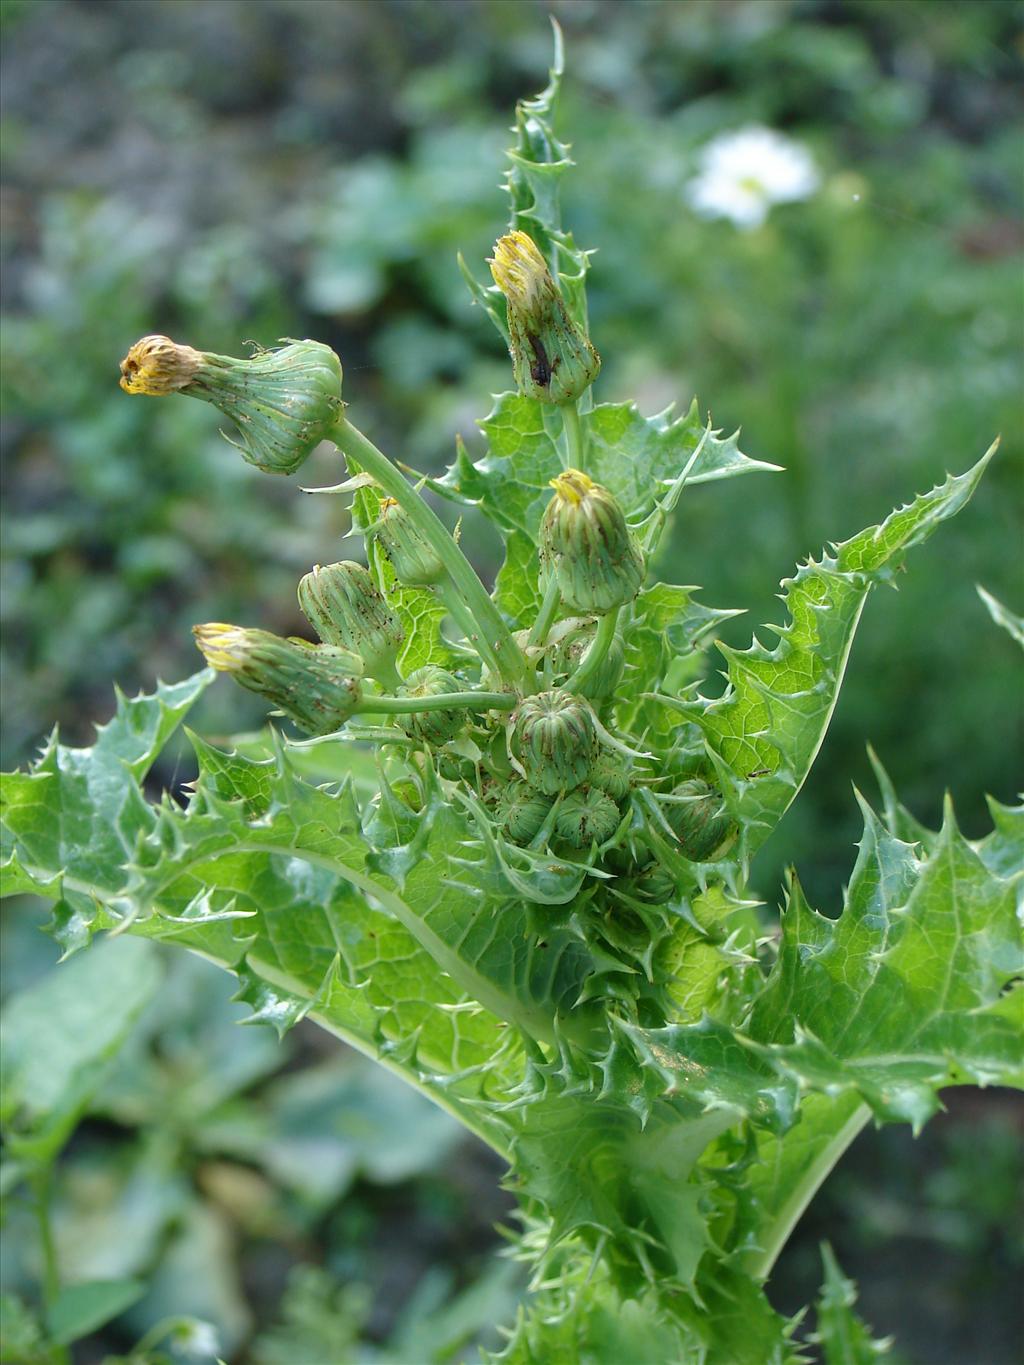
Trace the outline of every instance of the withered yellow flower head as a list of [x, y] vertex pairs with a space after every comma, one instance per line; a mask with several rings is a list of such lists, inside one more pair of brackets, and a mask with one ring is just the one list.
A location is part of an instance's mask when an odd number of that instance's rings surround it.
[[212, 622], [194, 626], [193, 633], [198, 647], [210, 665], [218, 671], [229, 672], [237, 671], [243, 665], [246, 655], [246, 637], [248, 632], [242, 628], [226, 623]]
[[547, 573], [554, 573], [564, 602], [576, 610], [590, 614], [603, 614], [634, 599], [642, 584], [645, 570], [644, 555], [612, 493], [579, 470], [569, 469], [549, 482], [555, 491], [542, 520], [540, 535], [541, 559]]
[[495, 246], [495, 256], [489, 260], [494, 281], [510, 303], [522, 309], [529, 309], [540, 295], [554, 284], [543, 256], [531, 238], [522, 230], [516, 230], [499, 239]]
[[521, 393], [545, 403], [563, 404], [574, 402], [593, 382], [600, 370], [600, 359], [584, 330], [571, 318], [558, 287], [539, 248], [525, 231], [515, 230], [498, 239], [490, 265], [494, 281], [505, 297], [510, 351], [516, 383]]
[[575, 469], [569, 469], [550, 481], [548, 485], [555, 489], [557, 495], [565, 502], [573, 506], [579, 506], [585, 496], [595, 488], [594, 482], [583, 472]]
[[120, 385], [127, 393], [160, 396], [181, 390], [191, 382], [202, 362], [201, 353], [186, 345], [181, 345], [162, 335], [149, 335], [134, 344], [120, 364]]
[[217, 622], [193, 626], [196, 643], [212, 668], [230, 674], [236, 682], [273, 703], [307, 733], [319, 735], [333, 732], [353, 714], [360, 700], [360, 678], [363, 670], [361, 658], [344, 648], [279, 637], [269, 632]]

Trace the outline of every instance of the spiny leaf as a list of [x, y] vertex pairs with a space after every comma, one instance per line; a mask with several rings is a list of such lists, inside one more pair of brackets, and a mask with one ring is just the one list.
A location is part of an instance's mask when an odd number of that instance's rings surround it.
[[756, 641], [744, 652], [719, 644], [728, 664], [729, 687], [720, 699], [680, 704], [678, 709], [701, 726], [733, 811], [743, 821], [742, 852], [751, 855], [770, 833], [802, 785], [821, 744], [839, 693], [853, 637], [868, 593], [873, 584], [892, 580], [906, 550], [926, 539], [939, 524], [960, 510], [970, 499], [996, 447], [991, 448], [974, 467], [892, 513], [886, 521], [839, 545], [819, 562], [810, 561], [781, 586], [790, 619], [778, 632], [779, 642], [771, 651]]
[[1013, 872], [995, 871], [959, 832], [950, 806], [940, 835], [924, 856], [889, 833], [865, 805], [865, 829], [842, 916], [833, 921], [815, 914], [794, 882], [783, 920], [778, 962], [753, 1014], [750, 1031], [765, 1057], [810, 1087], [835, 1095], [848, 1088], [857, 1091], [881, 1119], [910, 1121], [917, 1129], [937, 1108], [939, 1088], [969, 1079], [977, 1084], [1024, 1085], [1024, 951], [1016, 905], [1024, 877], [1024, 842]]
[[824, 1365], [870, 1365], [888, 1355], [892, 1344], [891, 1339], [875, 1339], [853, 1311], [857, 1297], [855, 1284], [844, 1276], [829, 1245], [823, 1242], [821, 1251], [825, 1279], [817, 1303], [817, 1329], [810, 1340], [824, 1349]]
[[208, 669], [176, 685], [158, 684], [155, 693], [129, 699], [117, 691], [117, 709], [111, 721], [98, 728], [96, 743], [87, 749], [62, 746], [55, 732], [30, 770], [0, 776], [0, 833], [3, 849], [3, 895], [30, 890], [58, 903], [51, 929], [67, 955], [86, 944], [93, 931], [113, 922], [101, 907], [115, 897], [124, 880], [121, 868], [154, 825], [155, 816], [139, 785], [159, 751], [215, 675]]
[[[574, 165], [569, 156], [569, 147], [555, 136], [554, 126], [564, 69], [564, 55], [560, 28], [553, 19], [555, 51], [547, 87], [537, 96], [517, 102], [514, 146], [507, 151], [511, 164], [504, 187], [510, 198], [509, 228], [526, 232], [539, 247], [555, 277], [559, 278], [569, 311], [579, 323], [586, 325], [585, 279], [588, 266], [587, 253], [577, 248], [570, 233], [562, 230], [560, 204], [561, 177]], [[460, 258], [459, 264], [474, 300], [482, 306], [504, 339], [508, 340], [504, 298], [495, 285], [481, 286], [466, 263]]]

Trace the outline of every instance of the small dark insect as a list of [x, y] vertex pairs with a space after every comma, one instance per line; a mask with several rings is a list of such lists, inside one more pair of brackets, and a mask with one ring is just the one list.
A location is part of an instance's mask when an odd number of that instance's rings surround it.
[[538, 338], [528, 334], [528, 339], [534, 354], [535, 359], [530, 368], [531, 376], [534, 382], [544, 387], [548, 386], [554, 372], [559, 366], [561, 357], [556, 357], [554, 362], [549, 362], [543, 342]]

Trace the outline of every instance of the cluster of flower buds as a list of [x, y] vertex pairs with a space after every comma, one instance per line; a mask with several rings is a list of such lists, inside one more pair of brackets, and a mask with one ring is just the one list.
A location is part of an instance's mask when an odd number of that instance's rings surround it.
[[530, 844], [544, 828], [555, 841], [580, 849], [609, 840], [622, 821], [624, 808], [619, 809], [633, 787], [630, 766], [601, 743], [589, 700], [557, 687], [523, 698], [509, 718], [504, 743], [499, 747], [495, 738], [484, 751], [486, 767], [493, 775], [492, 801], [501, 832], [517, 844]]
[[404, 638], [404, 631], [364, 566], [349, 560], [323, 567], [317, 566], [300, 581], [297, 593], [300, 607], [323, 643], [344, 648], [360, 656], [365, 674], [392, 687], [400, 682], [396, 669], [396, 659]]
[[541, 251], [525, 232], [516, 230], [499, 239], [490, 262], [493, 278], [505, 298], [511, 358], [519, 392], [542, 402], [560, 404], [575, 402], [594, 381], [600, 369], [600, 358], [585, 332], [573, 322]]
[[336, 354], [328, 346], [310, 340], [294, 341], [277, 350], [261, 350], [246, 360], [202, 352], [159, 335], [150, 335], [135, 343], [121, 362], [121, 387], [128, 393], [161, 396], [177, 392], [208, 401], [236, 423], [242, 440], [235, 443], [245, 459], [265, 471], [288, 474], [298, 469], [318, 443], [328, 437], [342, 410], [342, 367]]
[[645, 570], [644, 556], [613, 495], [582, 472], [571, 468], [550, 482], [555, 491], [543, 517], [540, 535], [541, 561], [546, 573], [554, 575], [564, 602], [574, 610], [602, 615], [634, 599], [642, 584]]
[[208, 623], [194, 627], [196, 643], [212, 668], [229, 674], [244, 687], [268, 699], [307, 733], [321, 736], [337, 730], [355, 711], [361, 699], [362, 660], [352, 652], [332, 645], [313, 645], [305, 641], [282, 638], [264, 630], [244, 628], [224, 623]]

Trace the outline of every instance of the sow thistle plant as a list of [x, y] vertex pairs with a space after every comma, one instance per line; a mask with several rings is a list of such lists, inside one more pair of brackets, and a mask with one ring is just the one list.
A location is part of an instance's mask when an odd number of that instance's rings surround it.
[[[746, 889], [750, 862], [800, 790], [825, 734], [866, 597], [901, 567], [905, 553], [968, 503], [990, 456], [798, 569], [782, 586], [787, 618], [773, 647], [719, 648], [729, 679], [720, 695], [705, 694], [706, 651], [731, 611], [704, 606], [695, 589], [656, 580], [658, 546], [689, 485], [767, 470], [690, 410], [645, 419], [631, 403], [594, 403], [600, 360], [588, 333], [585, 289], [589, 260], [559, 221], [558, 183], [571, 162], [552, 128], [562, 68], [559, 53], [548, 89], [518, 107], [508, 183], [512, 215], [483, 286], [464, 265], [473, 295], [508, 342], [515, 383], [481, 424], [489, 449], [475, 461], [462, 445], [443, 478], [409, 477], [349, 420], [338, 357], [312, 340], [234, 360], [151, 335], [128, 350], [120, 384], [130, 393], [210, 401], [236, 423], [241, 456], [269, 472], [295, 473], [318, 441], [333, 441], [348, 466], [332, 494], [346, 499], [367, 560], [314, 566], [298, 586], [299, 603], [319, 641], [280, 638], [254, 625], [199, 623], [194, 638], [210, 669], [120, 704], [90, 749], [69, 749], [53, 738], [31, 770], [4, 780], [7, 890], [38, 892], [54, 901], [53, 933], [69, 953], [103, 930], [175, 942], [233, 971], [254, 1017], [285, 1029], [306, 1015], [417, 1087], [505, 1158], [522, 1213], [511, 1251], [532, 1269], [531, 1291], [497, 1360], [516, 1362], [761, 1365], [808, 1360], [816, 1344], [828, 1362], [873, 1360], [885, 1350], [853, 1316], [851, 1288], [829, 1254], [815, 1335], [773, 1310], [765, 1291], [773, 1265], [813, 1194], [867, 1122], [902, 1122], [919, 1131], [948, 1085], [1022, 1083], [1021, 893], [1023, 812], [992, 803], [994, 831], [976, 843], [960, 834], [950, 807], [936, 833], [902, 809], [880, 764], [881, 812], [861, 800], [865, 828], [842, 907], [811, 908], [794, 876], [776, 929]], [[224, 750], [190, 735], [200, 771], [186, 802], [146, 799], [142, 785], [153, 762], [217, 671], [266, 699], [275, 721], [262, 752]], [[505, 560], [489, 593], [430, 499], [482, 515], [502, 538]], [[30, 1144], [34, 1112], [27, 1096], [8, 1120], [13, 1139]]]

